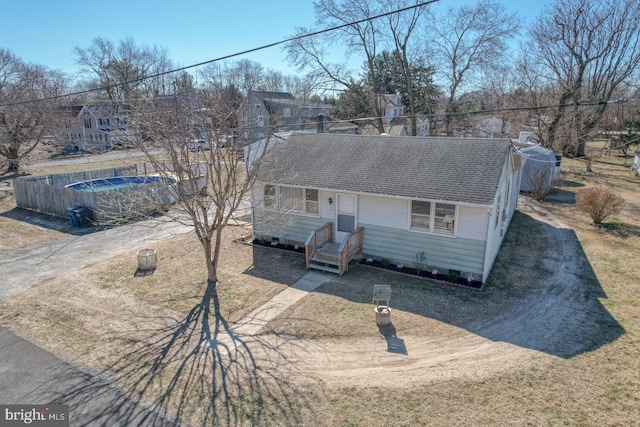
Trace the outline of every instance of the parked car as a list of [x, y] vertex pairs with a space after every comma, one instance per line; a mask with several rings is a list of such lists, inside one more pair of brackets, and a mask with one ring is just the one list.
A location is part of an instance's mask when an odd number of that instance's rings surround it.
[[204, 140], [193, 140], [195, 141], [190, 141], [187, 145], [188, 150], [191, 151], [197, 151], [210, 150], [211, 148], [210, 143]]

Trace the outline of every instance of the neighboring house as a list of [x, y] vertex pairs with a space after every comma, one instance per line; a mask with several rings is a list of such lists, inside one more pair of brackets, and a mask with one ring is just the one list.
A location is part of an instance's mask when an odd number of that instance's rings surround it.
[[358, 134], [359, 128], [356, 124], [347, 121], [331, 120], [324, 123], [324, 127], [323, 129], [324, 133], [345, 134], [351, 134], [353, 135]]
[[519, 158], [508, 139], [466, 139], [316, 134], [312, 135], [292, 135], [285, 141], [273, 146], [264, 158], [252, 191], [253, 202], [254, 236], [303, 244], [314, 230], [328, 223], [332, 224], [332, 242], [340, 243], [362, 227], [362, 256], [413, 266], [418, 255], [424, 253], [429, 269], [436, 268], [443, 272], [450, 270], [462, 275], [472, 275], [482, 282], [486, 281], [516, 206], [520, 184]]
[[417, 136], [428, 136], [429, 134], [430, 122], [429, 117], [425, 116], [423, 117], [418, 117], [417, 126]]
[[63, 122], [59, 138], [66, 148], [78, 151], [104, 149], [109, 149], [123, 138], [127, 130], [127, 114], [122, 107], [115, 105], [79, 105], [73, 106], [61, 107]]
[[382, 120], [385, 125], [389, 125], [393, 120], [394, 118], [403, 117], [405, 108], [402, 104], [401, 96], [397, 94], [384, 94], [379, 97], [382, 114]]
[[520, 133], [519, 131], [519, 136], [518, 141], [522, 144], [539, 144], [539, 140], [537, 135], [533, 132], [527, 131], [521, 131]]
[[243, 103], [238, 113], [238, 124], [239, 138], [242, 144], [252, 143], [278, 131], [293, 131], [316, 130], [320, 127], [319, 132], [323, 132], [324, 122], [329, 120], [332, 106], [329, 104], [299, 100], [294, 98], [291, 94], [280, 92], [251, 91]]
[[480, 137], [501, 137], [506, 134], [510, 133], [512, 127], [510, 123], [501, 117], [495, 116], [489, 117], [482, 117], [477, 119], [476, 126]]

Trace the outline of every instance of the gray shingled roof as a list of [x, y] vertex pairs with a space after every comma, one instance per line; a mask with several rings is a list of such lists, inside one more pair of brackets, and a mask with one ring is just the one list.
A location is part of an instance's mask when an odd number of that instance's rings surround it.
[[499, 181], [511, 144], [509, 139], [478, 139], [403, 137], [319, 134], [293, 135], [284, 142], [274, 146], [266, 156], [258, 174], [258, 181], [315, 188], [425, 199], [488, 205], [493, 203]]

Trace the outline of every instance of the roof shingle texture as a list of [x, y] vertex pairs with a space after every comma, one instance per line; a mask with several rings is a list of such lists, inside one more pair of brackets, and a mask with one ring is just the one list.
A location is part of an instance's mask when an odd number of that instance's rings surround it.
[[486, 205], [492, 205], [500, 178], [511, 144], [509, 139], [470, 139], [345, 135], [312, 134], [308, 135], [293, 135], [284, 142], [274, 146], [265, 157], [258, 175], [259, 181], [289, 185], [332, 190]]

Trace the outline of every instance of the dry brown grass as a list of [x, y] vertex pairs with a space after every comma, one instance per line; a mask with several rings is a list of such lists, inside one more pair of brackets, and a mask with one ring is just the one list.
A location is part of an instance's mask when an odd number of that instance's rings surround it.
[[[3, 322], [41, 345], [81, 365], [115, 376], [124, 390], [157, 402], [177, 373], [180, 361], [189, 360], [195, 374], [181, 378], [170, 390], [181, 397], [167, 403], [172, 410], [177, 402], [184, 403], [184, 418], [197, 424], [204, 419], [215, 425], [270, 425], [367, 426], [382, 423], [395, 426], [434, 425], [633, 425], [640, 416], [640, 279], [638, 259], [640, 252], [640, 179], [631, 177], [623, 161], [614, 157], [594, 162], [592, 174], [584, 172], [584, 163], [564, 159], [562, 180], [546, 202], [526, 201], [543, 214], [550, 213], [574, 229], [602, 290], [599, 301], [625, 332], [618, 339], [568, 358], [546, 357], [544, 363], [486, 378], [436, 382], [409, 390], [385, 386], [372, 377], [370, 387], [326, 388], [320, 384], [298, 387], [289, 375], [268, 379], [249, 362], [239, 364], [240, 371], [225, 371], [222, 357], [213, 361], [177, 352], [171, 360], [162, 360], [168, 367], [145, 389], [147, 369], [163, 348], [177, 325], [189, 325], [192, 334], [199, 330], [185, 320], [203, 299], [203, 272], [199, 244], [187, 235], [158, 246], [158, 268], [152, 276], [133, 278], [136, 262], [133, 253], [84, 270], [59, 277], [10, 301], [3, 309]], [[328, 282], [268, 325], [274, 335], [291, 339], [349, 340], [379, 338], [381, 332], [372, 321], [371, 284], [378, 283], [392, 284], [393, 324], [401, 336], [449, 336], [457, 326], [471, 326], [475, 319], [496, 315], [503, 307], [529, 293], [540, 276], [548, 273], [536, 263], [534, 253], [546, 244], [526, 215], [518, 214], [515, 218], [485, 292], [479, 292], [424, 282], [354, 266], [346, 276]], [[229, 241], [243, 232], [233, 227], [225, 242], [219, 291], [220, 315], [229, 321], [238, 320], [305, 273], [302, 256], [259, 248], [255, 249]], [[607, 185], [627, 200], [624, 210], [599, 228], [575, 208], [575, 190], [590, 185]], [[226, 396], [221, 389], [222, 375], [234, 374], [240, 382]], [[207, 409], [223, 415], [233, 411], [233, 417], [213, 420]], [[191, 334], [183, 342], [199, 342]], [[266, 349], [277, 355], [278, 348]]]
[[24, 211], [17, 215], [12, 215], [17, 208], [13, 194], [12, 179], [24, 176], [68, 173], [87, 170], [88, 166], [93, 170], [117, 167], [129, 166], [145, 161], [145, 157], [138, 155], [128, 155], [122, 159], [105, 161], [97, 161], [93, 160], [89, 163], [81, 158], [77, 164], [40, 167], [28, 167], [33, 163], [50, 161], [49, 156], [57, 153], [61, 150], [50, 146], [42, 146], [36, 152], [23, 162], [24, 169], [18, 174], [10, 174], [5, 171], [0, 172], [0, 250], [6, 250], [15, 249], [50, 240], [60, 238], [65, 235], [58, 231], [44, 228], [14, 219], [15, 216], [37, 216], [38, 214]]
[[16, 204], [13, 195], [13, 189], [11, 183], [11, 175], [4, 175], [0, 174], [0, 250], [7, 250], [14, 249], [49, 240], [60, 238], [65, 234], [52, 230], [50, 230], [13, 219], [10, 215], [12, 211], [16, 209]]

